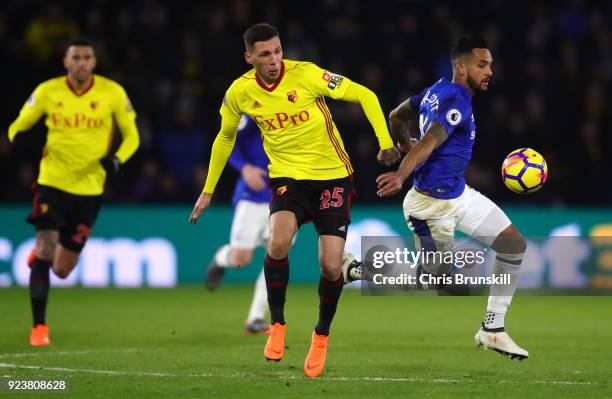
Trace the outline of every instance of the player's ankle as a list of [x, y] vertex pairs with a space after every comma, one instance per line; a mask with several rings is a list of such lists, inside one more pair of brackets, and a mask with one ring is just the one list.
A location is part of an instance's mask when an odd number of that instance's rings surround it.
[[492, 311], [487, 311], [485, 315], [484, 319], [482, 323], [483, 330], [491, 332], [499, 332], [504, 331], [505, 321], [505, 313]]

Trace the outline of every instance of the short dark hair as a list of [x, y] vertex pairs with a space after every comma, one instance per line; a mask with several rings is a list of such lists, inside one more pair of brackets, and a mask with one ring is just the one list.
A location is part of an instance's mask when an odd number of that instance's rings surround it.
[[488, 44], [483, 36], [479, 34], [468, 34], [461, 36], [457, 39], [455, 44], [451, 51], [451, 61], [454, 62], [456, 61], [458, 57], [471, 53], [473, 49], [478, 48], [488, 48]]
[[243, 34], [243, 38], [247, 51], [251, 50], [256, 42], [261, 41], [266, 41], [270, 39], [279, 36], [277, 28], [267, 23], [259, 23], [249, 27]]
[[78, 36], [71, 39], [68, 43], [67, 48], [73, 46], [83, 46], [92, 47], [93, 49], [93, 44], [91, 40], [87, 38], [82, 36]]

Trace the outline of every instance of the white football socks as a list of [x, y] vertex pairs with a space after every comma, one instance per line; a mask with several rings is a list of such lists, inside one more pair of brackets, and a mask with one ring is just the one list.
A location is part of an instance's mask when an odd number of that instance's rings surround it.
[[511, 302], [520, 278], [520, 271], [523, 254], [506, 254], [498, 253], [492, 267], [492, 275], [499, 276], [507, 275], [509, 277], [508, 284], [492, 284], [490, 288], [487, 310], [483, 323], [483, 327], [487, 329], [497, 329], [504, 328], [504, 322], [505, 314]]
[[265, 278], [263, 268], [256, 282], [255, 287], [254, 293], [251, 305], [247, 319], [247, 324], [255, 320], [259, 319], [264, 320], [265, 318], [266, 311], [268, 308], [267, 296], [267, 292]]
[[230, 258], [230, 246], [231, 245], [227, 244], [218, 249], [215, 255], [215, 263], [219, 266], [224, 268], [231, 267]]

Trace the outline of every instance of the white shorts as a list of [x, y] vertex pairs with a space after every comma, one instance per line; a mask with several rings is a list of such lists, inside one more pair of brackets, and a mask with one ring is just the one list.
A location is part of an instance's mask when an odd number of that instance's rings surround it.
[[245, 200], [241, 200], [236, 204], [232, 225], [230, 239], [230, 246], [234, 248], [245, 249], [252, 249], [265, 244], [268, 239], [270, 234], [269, 213], [269, 203], [258, 203]]
[[464, 191], [459, 197], [452, 199], [437, 199], [418, 192], [414, 187], [410, 189], [404, 200], [403, 207], [405, 219], [409, 227], [416, 236], [430, 236], [452, 244], [455, 229], [464, 233], [488, 246], [492, 244], [494, 239], [512, 223], [504, 212], [494, 203], [481, 193], [466, 185]]

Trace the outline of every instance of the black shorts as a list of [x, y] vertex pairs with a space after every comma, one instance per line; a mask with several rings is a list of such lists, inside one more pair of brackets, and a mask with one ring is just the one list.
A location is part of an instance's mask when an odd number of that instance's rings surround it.
[[346, 238], [348, 227], [350, 223], [350, 208], [351, 198], [355, 191], [353, 190], [352, 175], [345, 178], [330, 180], [298, 180], [282, 177], [269, 179], [272, 190], [272, 197], [270, 205], [270, 214], [284, 210], [294, 212], [299, 226], [306, 223], [313, 222], [318, 235], [332, 235]]
[[32, 211], [26, 221], [36, 226], [36, 230], [59, 230], [59, 241], [64, 248], [80, 253], [91, 233], [101, 205], [102, 196], [84, 196], [71, 194], [48, 186], [37, 185], [34, 197]]

